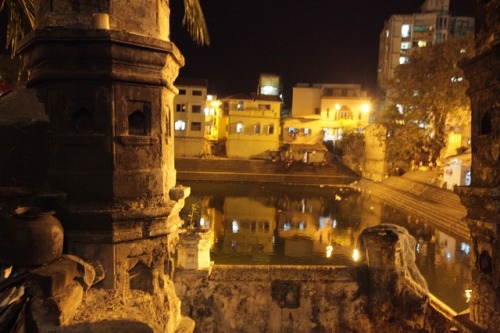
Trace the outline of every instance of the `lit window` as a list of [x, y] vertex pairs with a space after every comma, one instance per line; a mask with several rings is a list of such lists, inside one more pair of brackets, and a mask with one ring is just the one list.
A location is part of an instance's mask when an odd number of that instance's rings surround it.
[[303, 131], [304, 135], [311, 135], [311, 129], [309, 128], [304, 128]]
[[201, 122], [191, 122], [191, 131], [201, 131]]
[[427, 46], [427, 42], [425, 41], [419, 40], [417, 45], [421, 48], [421, 47], [425, 47]]
[[207, 95], [207, 101], [211, 101], [215, 98], [214, 97], [213, 95]]
[[185, 112], [186, 108], [186, 105], [184, 104], [176, 104], [176, 111], [179, 112]]
[[182, 120], [177, 120], [174, 125], [175, 130], [178, 131], [184, 131], [186, 128], [186, 122]]
[[201, 105], [192, 105], [192, 113], [201, 113]]
[[409, 24], [404, 24], [403, 26], [402, 24], [401, 32], [401, 36], [404, 38], [410, 37], [410, 33], [411, 27]]
[[402, 42], [401, 45], [401, 49], [403, 50], [407, 50], [411, 48], [411, 42]]
[[234, 234], [238, 233], [239, 229], [239, 226], [238, 221], [233, 219], [232, 224], [232, 231]]
[[256, 134], [260, 134], [261, 132], [261, 127], [260, 123], [257, 123], [254, 127], [254, 133]]
[[463, 81], [463, 77], [452, 77], [451, 80], [451, 82], [459, 82]]
[[409, 62], [409, 58], [407, 57], [401, 56], [399, 59], [399, 64], [407, 64]]
[[238, 122], [236, 126], [236, 132], [238, 133], [242, 133], [243, 131], [243, 123], [239, 122]]
[[239, 101], [237, 105], [237, 110], [243, 110], [244, 108], [244, 103], [243, 101]]

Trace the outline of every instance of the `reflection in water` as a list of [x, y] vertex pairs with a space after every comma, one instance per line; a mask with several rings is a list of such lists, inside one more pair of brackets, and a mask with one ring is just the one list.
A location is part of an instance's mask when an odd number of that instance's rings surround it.
[[404, 227], [416, 238], [416, 263], [429, 285], [429, 290], [455, 310], [461, 311], [467, 308], [465, 290], [470, 289], [469, 244], [450, 235], [449, 231], [438, 229], [418, 219], [404, 214], [382, 203], [379, 199], [365, 195], [351, 188], [329, 187], [313, 187], [228, 183], [194, 182], [182, 185], [190, 186], [192, 194], [186, 200], [185, 208], [181, 213], [182, 219], [196, 222], [203, 227], [212, 228], [214, 237], [210, 256], [216, 264], [271, 264], [310, 265], [356, 265], [356, 240], [363, 229], [383, 223], [393, 223]]

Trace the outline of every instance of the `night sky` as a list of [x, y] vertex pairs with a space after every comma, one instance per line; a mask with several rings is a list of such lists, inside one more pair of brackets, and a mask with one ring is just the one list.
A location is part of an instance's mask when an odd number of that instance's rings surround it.
[[[181, 22], [183, 9], [181, 0], [171, 0], [171, 39], [182, 52], [186, 60], [186, 66], [180, 70], [180, 77], [208, 79], [209, 93], [216, 94], [221, 97], [233, 94], [256, 92], [259, 73], [274, 73], [280, 75], [284, 86], [285, 102], [289, 108], [292, 86], [299, 82], [320, 83], [358, 83], [373, 95], [376, 89], [377, 66], [379, 35], [387, 19], [394, 14], [418, 13], [423, 0], [201, 0], [211, 39], [211, 45], [202, 47], [191, 41]], [[475, 0], [451, 0], [451, 12], [453, 16], [474, 16]]]

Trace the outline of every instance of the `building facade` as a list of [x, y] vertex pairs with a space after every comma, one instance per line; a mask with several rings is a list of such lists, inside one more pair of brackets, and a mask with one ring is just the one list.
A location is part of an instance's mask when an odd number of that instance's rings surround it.
[[330, 141], [333, 145], [342, 138], [342, 134], [349, 131], [356, 131], [361, 132], [369, 123], [370, 102], [366, 91], [362, 90], [360, 84], [340, 84], [325, 83], [321, 84], [297, 84], [293, 89], [291, 116], [283, 120], [282, 129], [283, 127], [282, 142], [296, 147], [307, 145], [314, 147], [323, 146], [324, 142]]
[[225, 138], [226, 144], [226, 156], [230, 158], [269, 158], [271, 154], [279, 148], [280, 128], [280, 116], [282, 104], [282, 100], [277, 96], [272, 95], [250, 94], [239, 94], [220, 99], [221, 110], [221, 114], [219, 122], [219, 137]]
[[422, 6], [420, 13], [405, 15], [393, 15], [387, 20], [383, 29], [380, 34], [379, 54], [378, 65], [378, 84], [381, 89], [386, 89], [388, 81], [394, 77], [394, 71], [397, 66], [407, 63], [409, 53], [414, 49], [429, 46], [446, 40], [450, 37], [455, 37], [464, 36], [474, 31], [474, 17], [452, 17], [449, 12], [449, 0], [426, 0]]
[[180, 93], [174, 97], [174, 131], [175, 157], [200, 157], [204, 155], [205, 151], [205, 139], [206, 125], [205, 112], [207, 101], [207, 80], [201, 79], [194, 79], [180, 78], [176, 80], [175, 84]]

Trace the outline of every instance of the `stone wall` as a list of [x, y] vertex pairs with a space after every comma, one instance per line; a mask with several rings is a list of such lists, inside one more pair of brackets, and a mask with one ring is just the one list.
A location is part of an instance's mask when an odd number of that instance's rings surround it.
[[358, 283], [360, 270], [344, 267], [284, 266], [214, 266], [209, 277], [207, 272], [198, 271], [178, 270], [176, 274], [176, 290], [182, 301], [182, 312], [197, 321], [196, 332], [372, 332], [370, 321], [366, 314], [367, 298], [361, 291]]

